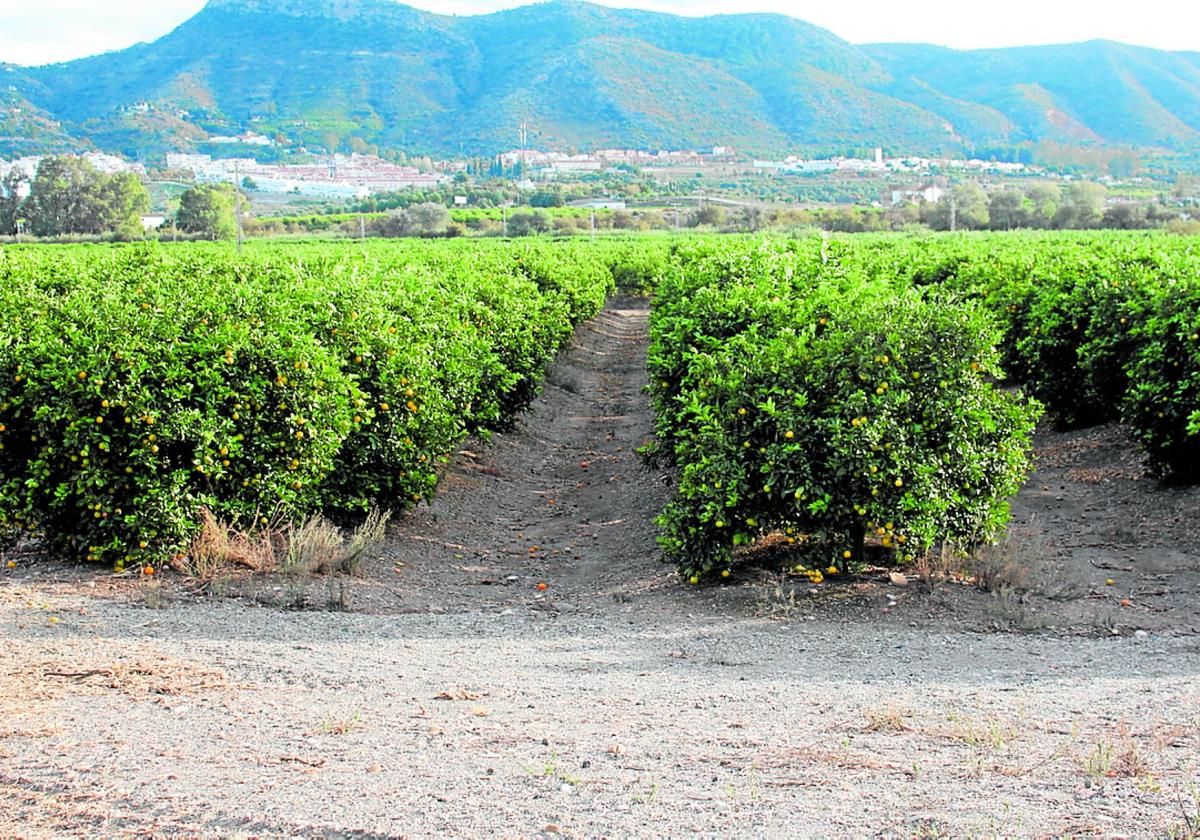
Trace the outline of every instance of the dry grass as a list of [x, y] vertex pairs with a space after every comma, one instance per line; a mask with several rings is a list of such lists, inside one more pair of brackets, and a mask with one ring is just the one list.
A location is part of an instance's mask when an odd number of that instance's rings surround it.
[[279, 560], [278, 570], [282, 575], [299, 577], [314, 574], [328, 574], [337, 569], [345, 539], [339, 528], [319, 513], [298, 525], [288, 530], [286, 536], [286, 548]]
[[339, 571], [357, 577], [361, 572], [362, 561], [370, 551], [384, 540], [388, 523], [390, 519], [390, 512], [384, 512], [377, 509], [372, 509], [362, 524], [354, 530], [339, 560]]
[[202, 588], [210, 589], [220, 582], [241, 573], [277, 573], [287, 579], [297, 600], [301, 600], [305, 581], [313, 575], [360, 575], [363, 560], [384, 538], [390, 514], [373, 509], [363, 523], [346, 536], [340, 528], [325, 517], [317, 514], [298, 524], [287, 523], [278, 515], [260, 520], [254, 527], [244, 528], [220, 520], [208, 510], [202, 512], [201, 528], [188, 553], [173, 564], [176, 570], [190, 578]]
[[177, 570], [204, 586], [211, 586], [223, 577], [238, 570], [267, 571], [275, 567], [278, 548], [284, 529], [277, 516], [258, 528], [242, 530], [235, 525], [220, 521], [210, 510], [204, 509], [201, 514], [201, 529], [192, 544], [187, 556], [178, 561]]
[[909, 722], [912, 717], [912, 711], [906, 707], [891, 703], [868, 707], [863, 709], [864, 727], [868, 732], [889, 733], [912, 732], [913, 728]]
[[54, 699], [70, 695], [93, 695], [117, 692], [133, 698], [190, 695], [228, 689], [229, 685], [224, 672], [176, 659], [144, 645], [130, 644], [91, 646], [85, 653], [72, 644], [31, 645], [13, 653], [12, 661], [0, 673], [0, 694], [7, 698], [21, 698], [22, 703]]

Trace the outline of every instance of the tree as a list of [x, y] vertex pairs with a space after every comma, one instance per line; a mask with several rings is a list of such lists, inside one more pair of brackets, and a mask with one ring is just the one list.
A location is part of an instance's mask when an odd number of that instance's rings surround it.
[[30, 222], [31, 232], [37, 236], [52, 236], [66, 234], [92, 234], [101, 232], [99, 221], [101, 204], [98, 174], [86, 159], [75, 157], [52, 157], [42, 161], [31, 185], [29, 198], [25, 201], [25, 212]]
[[1062, 191], [1057, 185], [1049, 183], [1040, 183], [1029, 187], [1026, 191], [1026, 196], [1029, 202], [1028, 215], [1028, 221], [1032, 227], [1045, 228], [1051, 225], [1062, 198]]
[[1028, 226], [1029, 214], [1027, 208], [1027, 200], [1025, 195], [1020, 189], [1011, 188], [996, 193], [991, 196], [988, 206], [989, 225], [994, 230], [1009, 230]]
[[522, 211], [511, 214], [508, 220], [508, 231], [511, 236], [522, 236], [546, 232], [551, 228], [547, 215], [541, 211], [528, 212]]
[[434, 203], [422, 203], [410, 207], [407, 212], [409, 225], [411, 233], [417, 235], [437, 235], [445, 233], [450, 223], [450, 215], [447, 209], [442, 205]]
[[1068, 185], [1063, 201], [1054, 215], [1054, 225], [1061, 229], [1085, 229], [1097, 227], [1101, 220], [1107, 197], [1107, 190], [1103, 185], [1086, 181], [1076, 181]]
[[22, 172], [14, 168], [8, 172], [0, 182], [0, 235], [11, 235], [17, 233], [17, 221], [23, 218], [23, 208], [28, 191], [29, 184], [28, 179]]
[[765, 220], [763, 212], [761, 208], [753, 206], [747, 206], [738, 208], [730, 222], [739, 230], [753, 232], [760, 230], [765, 225]]
[[67, 234], [99, 235], [113, 232], [128, 237], [140, 236], [141, 232], [140, 218], [149, 206], [149, 195], [140, 179], [131, 173], [108, 175], [97, 171], [84, 157], [52, 157], [42, 161], [30, 187], [30, 194], [24, 205], [24, 213], [29, 218], [32, 234], [39, 236], [51, 236]]
[[1103, 215], [1102, 224], [1104, 228], [1127, 230], [1144, 229], [1150, 226], [1146, 208], [1142, 205], [1131, 203], [1120, 203], [1108, 208]]
[[693, 226], [706, 226], [719, 227], [724, 223], [726, 216], [724, 208], [718, 205], [709, 203], [698, 209], [692, 217], [691, 222]]
[[236, 219], [235, 214], [236, 198], [234, 186], [223, 183], [218, 185], [203, 185], [191, 188], [182, 194], [176, 217], [177, 227], [183, 232], [203, 235], [214, 240], [232, 238], [236, 232]]
[[950, 191], [934, 208], [930, 216], [929, 222], [936, 230], [962, 230], [980, 229], [988, 226], [988, 198], [983, 189], [975, 183], [962, 183], [954, 186]]
[[141, 237], [145, 233], [140, 219], [150, 207], [150, 196], [145, 186], [139, 178], [131, 173], [118, 173], [105, 179], [101, 186], [101, 207], [102, 215], [101, 224], [103, 231], [111, 231], [126, 239]]

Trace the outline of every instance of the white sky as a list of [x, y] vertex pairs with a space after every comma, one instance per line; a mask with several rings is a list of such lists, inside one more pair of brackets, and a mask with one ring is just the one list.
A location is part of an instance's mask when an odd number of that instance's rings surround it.
[[[963, 49], [1067, 42], [1103, 38], [1167, 49], [1200, 51], [1200, 4], [1190, 0], [1167, 0], [1068, 2], [1061, 0], [1008, 0], [1004, 2], [971, 2], [967, 0], [861, 0], [857, 3], [803, 0], [602, 0], [605, 5], [638, 7], [689, 15], [759, 11], [781, 12], [826, 27], [850, 42], [909, 41], [939, 44]], [[0, 60], [24, 64], [39, 64], [72, 59], [159, 38], [202, 8], [205, 0], [0, 0]], [[416, 0], [409, 5], [449, 14], [471, 14], [524, 5], [520, 0]]]

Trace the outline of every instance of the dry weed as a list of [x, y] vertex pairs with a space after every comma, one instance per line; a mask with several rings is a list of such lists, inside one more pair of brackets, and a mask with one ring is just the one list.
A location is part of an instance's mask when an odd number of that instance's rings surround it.
[[862, 709], [865, 722], [865, 729], [871, 732], [890, 733], [909, 732], [913, 731], [913, 727], [908, 723], [912, 716], [911, 710], [903, 706], [889, 703]]
[[240, 530], [235, 525], [222, 522], [207, 508], [201, 511], [201, 528], [190, 548], [188, 555], [180, 561], [178, 570], [203, 586], [209, 586], [238, 568], [254, 572], [267, 571], [275, 567], [277, 548], [284, 528], [277, 515], [265, 524], [250, 530]]

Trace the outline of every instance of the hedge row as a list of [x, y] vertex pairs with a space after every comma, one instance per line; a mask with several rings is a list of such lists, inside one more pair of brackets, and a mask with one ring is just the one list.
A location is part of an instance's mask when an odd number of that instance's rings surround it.
[[152, 561], [184, 550], [202, 507], [241, 521], [271, 512], [359, 511], [374, 503], [399, 508], [430, 496], [438, 481], [438, 468], [464, 435], [501, 427], [536, 394], [544, 368], [582, 320], [597, 312], [614, 283], [607, 263], [579, 248], [441, 243], [261, 247], [239, 258], [221, 246], [40, 247], [0, 249], [0, 526], [38, 531], [64, 553], [120, 565]]
[[839, 244], [848, 260], [861, 260], [867, 273], [922, 285], [938, 285], [976, 296], [1005, 321], [1004, 360], [1010, 376], [1043, 401], [1060, 426], [1081, 427], [1119, 419], [1127, 423], [1158, 473], [1175, 481], [1200, 481], [1200, 243], [1194, 238], [1152, 234], [1099, 234], [1016, 235], [916, 240], [879, 240]]

